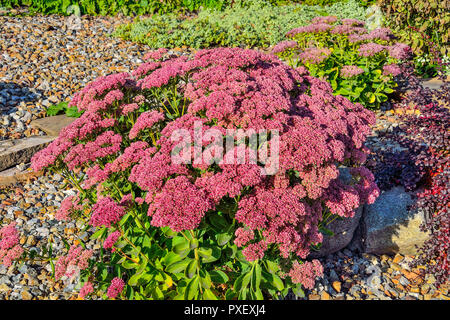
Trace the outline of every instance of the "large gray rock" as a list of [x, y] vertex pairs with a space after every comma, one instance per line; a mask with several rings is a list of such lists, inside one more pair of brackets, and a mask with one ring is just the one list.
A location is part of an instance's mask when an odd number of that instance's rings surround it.
[[21, 163], [28, 163], [33, 155], [38, 151], [44, 148], [49, 143], [57, 137], [41, 136], [34, 136], [21, 139], [15, 139], [0, 141], [0, 171], [7, 169]]
[[335, 234], [332, 236], [325, 236], [320, 250], [311, 252], [310, 257], [315, 258], [323, 257], [338, 251], [346, 247], [352, 240], [355, 231], [358, 226], [360, 220], [362, 215], [363, 209], [363, 205], [355, 211], [354, 217], [335, 220], [329, 224], [326, 228], [332, 231]]
[[428, 237], [427, 233], [420, 231], [419, 227], [424, 220], [423, 213], [409, 208], [414, 202], [412, 196], [401, 187], [396, 187], [382, 193], [377, 199], [375, 203], [366, 206], [363, 215], [361, 232], [363, 251], [367, 253], [380, 254], [391, 254], [398, 253], [412, 255], [417, 253], [416, 245], [420, 247]]
[[[325, 227], [330, 230], [335, 234], [332, 236], [328, 236], [324, 235], [324, 239], [320, 250], [311, 252], [310, 257], [315, 258], [323, 257], [338, 251], [346, 247], [351, 241], [353, 237], [354, 233], [357, 228], [362, 215], [363, 209], [363, 205], [355, 211], [355, 215], [350, 218], [343, 218], [337, 219], [332, 222]], [[345, 183], [349, 184], [352, 178], [347, 167], [338, 168], [340, 172], [339, 179]]]

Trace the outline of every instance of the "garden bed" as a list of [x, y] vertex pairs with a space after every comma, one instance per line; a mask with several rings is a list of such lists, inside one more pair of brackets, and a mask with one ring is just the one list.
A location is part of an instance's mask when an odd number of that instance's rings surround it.
[[[44, 117], [46, 107], [67, 100], [88, 83], [101, 75], [133, 70], [139, 64], [148, 47], [108, 37], [115, 25], [130, 21], [128, 17], [123, 20], [102, 17], [77, 19], [53, 16], [36, 16], [32, 17], [1, 17], [0, 37], [3, 37], [0, 59], [0, 90], [2, 117], [0, 140], [15, 139], [38, 135], [45, 135], [44, 131], [31, 127], [32, 120]], [[423, 266], [410, 267], [413, 257], [408, 254], [373, 254], [361, 253], [361, 248], [350, 246], [321, 258], [325, 269], [323, 278], [316, 283], [314, 289], [305, 291], [305, 297], [296, 297], [302, 299], [405, 299], [450, 299], [448, 287], [444, 285], [439, 290], [435, 285], [435, 276], [422, 274]], [[16, 182], [0, 191], [0, 227], [16, 220], [22, 233], [19, 243], [29, 249], [53, 243], [53, 254], [58, 256], [66, 252], [67, 247], [62, 235], [70, 245], [79, 243], [78, 237], [87, 240], [90, 232], [82, 232], [76, 223], [67, 223], [55, 221], [55, 215], [64, 197], [75, 194], [74, 190], [66, 187], [63, 177], [46, 172], [45, 176], [35, 177], [29, 176], [28, 181]], [[51, 278], [52, 269], [49, 263], [26, 263], [17, 268], [0, 266], [0, 299], [75, 299], [79, 290], [74, 283], [64, 283]], [[397, 144], [385, 136], [395, 135], [404, 120], [401, 115], [415, 111], [398, 108], [387, 112], [377, 112], [373, 135], [369, 140], [368, 146], [373, 149], [374, 156], [371, 164], [374, 171], [383, 159], [376, 157], [378, 150], [399, 152]], [[100, 245], [94, 241], [86, 241], [88, 249], [99, 249]], [[192, 55], [190, 51], [178, 48], [171, 53]], [[93, 299], [101, 298], [94, 294]], [[393, 163], [386, 162], [387, 167]]]

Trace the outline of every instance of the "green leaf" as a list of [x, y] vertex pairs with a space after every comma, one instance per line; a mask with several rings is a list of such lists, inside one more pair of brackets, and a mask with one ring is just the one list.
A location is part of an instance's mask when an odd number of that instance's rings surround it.
[[177, 254], [173, 252], [170, 252], [164, 257], [162, 262], [167, 266], [179, 261], [183, 259]]
[[229, 225], [226, 219], [223, 217], [217, 214], [216, 214], [209, 216], [209, 219], [213, 227], [214, 226], [217, 230], [221, 231], [225, 231], [228, 227]]
[[301, 284], [296, 285], [298, 286], [292, 288], [293, 292], [297, 297], [301, 297], [301, 298], [305, 297], [305, 294], [303, 290], [302, 291], [302, 287]]
[[203, 300], [218, 300], [218, 299], [210, 289], [206, 289], [203, 293]]
[[246, 288], [250, 282], [252, 274], [253, 273], [248, 272], [241, 275], [237, 278], [234, 284], [234, 290], [237, 292], [241, 291]]
[[135, 269], [139, 267], [139, 264], [133, 262], [129, 260], [125, 260], [122, 264], [122, 268], [123, 267], [126, 269]]
[[47, 115], [52, 116], [54, 116], [60, 113], [64, 112], [64, 111], [68, 104], [67, 102], [61, 102], [57, 104], [49, 106], [46, 111]]
[[198, 249], [199, 256], [200, 255], [202, 258], [202, 263], [208, 263], [213, 262], [219, 259], [221, 255], [221, 251], [218, 247], [206, 248], [202, 247]]
[[279, 276], [275, 275], [271, 275], [273, 276], [273, 282], [272, 282], [277, 289], [278, 290], [280, 291], [284, 289], [284, 285], [282, 280], [281, 280]]
[[252, 279], [252, 285], [254, 290], [255, 290], [259, 289], [261, 281], [261, 266], [258, 264], [260, 263], [256, 263], [253, 270]]
[[226, 273], [220, 270], [212, 270], [214, 271], [210, 271], [211, 280], [215, 283], [218, 284], [224, 284], [228, 282], [229, 281], [229, 277], [226, 274]]
[[65, 112], [67, 117], [71, 117], [78, 118], [82, 115], [82, 112], [78, 112], [78, 111], [77, 107], [73, 106], [69, 108], [68, 109], [67, 107]]
[[266, 260], [267, 270], [268, 271], [273, 274], [274, 274], [278, 271], [279, 267], [278, 264], [269, 260]]
[[186, 300], [191, 300], [197, 297], [198, 296], [199, 288], [199, 277], [197, 276], [190, 280], [187, 286], [185, 291], [185, 295], [184, 295]]
[[185, 271], [185, 276], [190, 279], [197, 273], [198, 265], [198, 264], [197, 260], [192, 260], [188, 265]]
[[256, 299], [259, 300], [264, 300], [264, 297], [260, 289], [258, 288], [255, 292]]
[[181, 261], [176, 262], [167, 266], [165, 270], [166, 272], [173, 273], [180, 273], [184, 271], [187, 267], [191, 261], [191, 260], [193, 260], [188, 258]]
[[216, 235], [216, 239], [219, 246], [223, 246], [230, 241], [233, 236], [232, 234], [225, 233], [221, 233]]
[[188, 255], [190, 251], [190, 242], [183, 238], [184, 241], [179, 243], [173, 247], [173, 252], [174, 252], [184, 258], [184, 257]]
[[325, 235], [330, 236], [334, 236], [334, 232], [329, 229], [325, 228], [327, 227], [321, 226], [319, 229], [320, 232]]

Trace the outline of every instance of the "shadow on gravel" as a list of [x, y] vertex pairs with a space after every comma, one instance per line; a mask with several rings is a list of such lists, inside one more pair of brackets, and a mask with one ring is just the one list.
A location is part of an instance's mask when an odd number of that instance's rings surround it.
[[4, 82], [0, 81], [0, 116], [12, 113], [16, 111], [21, 102], [29, 102], [38, 100], [42, 93], [40, 90], [21, 85], [11, 82]]

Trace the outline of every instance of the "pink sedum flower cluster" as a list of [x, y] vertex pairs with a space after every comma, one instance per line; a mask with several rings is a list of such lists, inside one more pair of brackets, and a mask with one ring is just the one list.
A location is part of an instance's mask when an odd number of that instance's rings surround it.
[[15, 226], [15, 222], [3, 227], [0, 231], [0, 263], [7, 267], [11, 266], [13, 261], [17, 259], [21, 256], [23, 252], [23, 248], [19, 244], [19, 234]]
[[313, 260], [310, 262], [306, 261], [301, 264], [297, 261], [294, 261], [293, 265], [291, 269], [288, 274], [291, 278], [293, 283], [299, 283], [303, 285], [307, 289], [313, 289], [315, 284], [315, 278], [323, 275], [323, 268], [318, 260]]
[[67, 256], [63, 256], [59, 258], [55, 265], [55, 278], [59, 279], [64, 276], [71, 277], [78, 274], [82, 270], [86, 269], [89, 265], [89, 260], [93, 254], [93, 250], [85, 250], [80, 246], [73, 245], [69, 250]]
[[93, 284], [90, 282], [86, 282], [82, 288], [81, 289], [79, 293], [79, 297], [83, 299], [90, 294], [94, 292]]
[[113, 299], [115, 299], [123, 290], [125, 286], [125, 284], [123, 280], [119, 278], [115, 277], [116, 278], [113, 278], [109, 287], [107, 291], [107, 294], [108, 298]]

